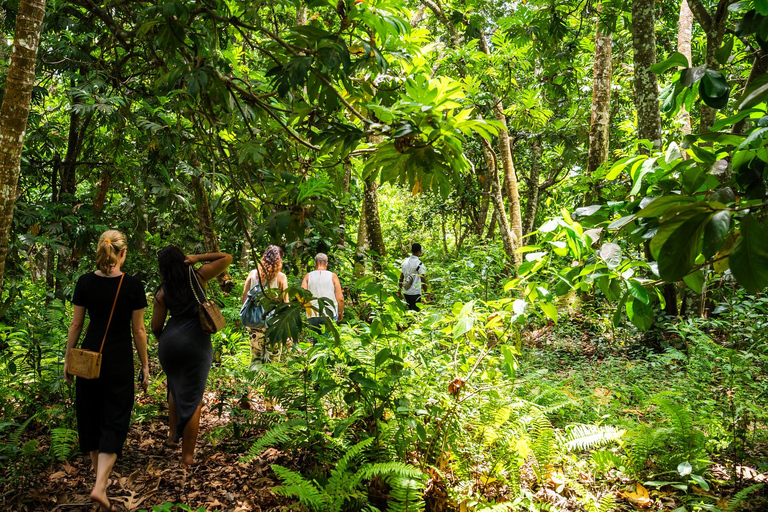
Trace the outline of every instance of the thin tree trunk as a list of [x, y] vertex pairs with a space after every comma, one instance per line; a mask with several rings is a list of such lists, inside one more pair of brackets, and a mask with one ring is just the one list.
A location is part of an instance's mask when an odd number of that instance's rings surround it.
[[[220, 252], [218, 240], [213, 227], [213, 219], [207, 193], [202, 183], [201, 179], [197, 176], [192, 176], [191, 179], [194, 193], [199, 224], [203, 240], [204, 247], [207, 252]], [[217, 276], [217, 281], [222, 291], [228, 293], [233, 289], [234, 284], [228, 270]]]
[[[696, 20], [703, 29], [706, 35], [706, 51], [705, 64], [709, 70], [718, 70], [720, 65], [716, 57], [716, 52], [722, 44], [726, 28], [726, 23], [729, 13], [728, 7], [733, 2], [730, 0], [718, 0], [714, 14], [709, 13], [701, 0], [687, 0]], [[700, 132], [708, 131], [714, 123], [717, 111], [701, 103]]]
[[[519, 266], [522, 260], [520, 255], [515, 252], [521, 241], [523, 232], [522, 225], [522, 219], [517, 178], [512, 157], [511, 144], [504, 112], [504, 108], [501, 98], [495, 98], [492, 110], [495, 118], [502, 126], [498, 135], [498, 149], [504, 175], [505, 191], [508, 202], [509, 212], [507, 217], [509, 225], [512, 245], [513, 249], [511, 255], [514, 267]], [[486, 55], [490, 55], [490, 50], [485, 35], [480, 33], [480, 48]]]
[[[657, 76], [648, 69], [656, 63], [655, 16], [655, 0], [634, 0], [632, 5], [634, 72], [634, 83], [635, 105], [637, 111], [638, 127], [638, 138], [650, 140], [656, 148], [661, 148], [661, 121], [659, 107], [659, 94]], [[643, 146], [640, 152], [646, 152]]]
[[102, 170], [101, 176], [96, 188], [96, 194], [94, 198], [93, 205], [95, 212], [99, 214], [103, 211], [104, 206], [111, 182], [112, 175], [111, 172], [111, 168], [107, 167]]
[[[691, 47], [692, 37], [693, 13], [688, 4], [687, 0], [682, 0], [680, 7], [680, 11], [678, 21], [678, 41], [677, 45], [678, 51], [686, 57], [690, 66], [692, 63], [692, 52]], [[677, 119], [681, 126], [683, 133], [688, 134], [692, 133], [691, 115], [683, 105], [678, 114]]]
[[365, 209], [364, 205], [361, 205], [360, 216], [357, 235], [357, 249], [355, 259], [355, 270], [354, 275], [358, 278], [364, 276], [366, 267], [365, 257], [368, 247], [367, 223], [365, 217]]
[[475, 220], [474, 233], [478, 236], [482, 236], [488, 217], [490, 202], [491, 180], [488, 172], [481, 174], [478, 173], [478, 179], [482, 186], [479, 210]]
[[35, 68], [42, 24], [45, 11], [45, 0], [20, 0], [16, 17], [16, 25], [13, 43], [11, 48], [3, 102], [0, 111], [0, 292], [2, 290], [14, 208], [18, 195], [18, 179], [32, 91], [35, 79]]
[[[596, 23], [595, 50], [593, 72], [593, 96], [592, 100], [587, 169], [588, 174], [592, 175], [600, 166], [608, 160], [609, 151], [610, 104], [611, 96], [612, 74], [612, 34], [605, 31], [598, 19]], [[596, 196], [599, 201], [599, 189], [595, 188]]]
[[365, 179], [364, 188], [364, 197], [363, 204], [365, 211], [366, 231], [370, 250], [377, 254], [377, 260], [382, 260], [386, 255], [386, 249], [384, 243], [379, 215], [378, 202], [378, 183], [376, 177], [372, 175]]
[[514, 262], [516, 247], [513, 239], [514, 235], [510, 227], [507, 219], [502, 196], [502, 189], [498, 173], [496, 157], [489, 143], [482, 138], [483, 150], [491, 181], [492, 190], [491, 197], [495, 210], [495, 218], [498, 223], [504, 249], [510, 261]]
[[527, 235], [534, 231], [535, 220], [538, 210], [539, 201], [541, 193], [540, 181], [542, 153], [541, 142], [540, 137], [535, 137], [532, 142], [532, 149], [533, 157], [531, 163], [531, 169], [528, 181], [528, 189], [527, 198], [523, 220], [523, 233]]
[[491, 220], [489, 224], [488, 229], [486, 233], [485, 238], [489, 240], [495, 240], [495, 235], [497, 223], [497, 210], [494, 208], [491, 215]]

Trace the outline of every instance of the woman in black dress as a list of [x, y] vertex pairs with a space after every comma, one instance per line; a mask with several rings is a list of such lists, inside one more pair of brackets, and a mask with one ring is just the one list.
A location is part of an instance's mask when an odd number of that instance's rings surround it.
[[[167, 379], [169, 391], [169, 436], [166, 442], [167, 446], [174, 446], [182, 439], [182, 464], [189, 465], [194, 462], [194, 450], [198, 432], [203, 395], [212, 360], [211, 334], [203, 332], [198, 315], [198, 303], [193, 292], [189, 268], [197, 263], [207, 262], [193, 273], [203, 289], [207, 282], [224, 272], [233, 259], [229, 254], [217, 253], [187, 256], [176, 247], [170, 245], [158, 251], [158, 262], [163, 282], [155, 295], [151, 328], [159, 342], [158, 355]], [[164, 326], [168, 312], [171, 317]]]
[[[82, 347], [89, 350], [98, 351], [104, 339], [100, 376], [95, 379], [76, 378], [76, 413], [81, 450], [90, 454], [96, 480], [90, 495], [91, 499], [99, 504], [102, 511], [116, 510], [109, 501], [106, 491], [109, 476], [127, 436], [134, 399], [134, 363], [131, 344], [131, 332], [142, 367], [142, 387], [146, 390], [148, 383], [147, 341], [143, 315], [147, 303], [143, 285], [140, 280], [121, 271], [121, 266], [125, 262], [127, 247], [125, 235], [111, 229], [100, 236], [96, 255], [97, 271], [82, 275], [76, 285], [73, 298], [74, 314], [68, 331], [67, 350], [74, 347], [82, 331], [86, 310], [90, 321]], [[64, 364], [64, 375], [67, 382], [71, 381], [67, 351]], [[108, 322], [110, 331], [104, 337]], [[111, 323], [108, 321], [114, 304]]]

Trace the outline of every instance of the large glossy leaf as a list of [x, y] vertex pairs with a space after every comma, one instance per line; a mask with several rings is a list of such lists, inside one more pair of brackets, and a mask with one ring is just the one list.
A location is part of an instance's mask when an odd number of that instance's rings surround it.
[[707, 69], [699, 84], [699, 93], [705, 104], [712, 108], [717, 109], [724, 108], [727, 104], [731, 87], [728, 83], [724, 75], [720, 72]]
[[676, 67], [680, 67], [687, 68], [690, 64], [686, 56], [679, 52], [674, 52], [669, 58], [650, 67], [649, 70], [654, 73], [660, 74], [671, 68]]
[[731, 212], [727, 209], [714, 214], [707, 223], [704, 230], [704, 238], [702, 250], [704, 257], [708, 259], [718, 252], [722, 246], [725, 238], [730, 230], [731, 220]]
[[752, 81], [738, 100], [736, 107], [739, 110], [744, 110], [752, 107], [764, 101], [768, 95], [768, 73], [759, 77]]
[[702, 232], [712, 213], [707, 212], [701, 212], [680, 223], [676, 223], [676, 227], [669, 235], [661, 248], [657, 259], [659, 264], [659, 276], [667, 282], [672, 282], [682, 279], [693, 267], [697, 256], [700, 252]]
[[748, 214], [742, 219], [740, 227], [740, 235], [730, 255], [730, 267], [731, 271], [739, 283], [751, 293], [756, 293], [768, 287], [768, 231], [752, 214]]
[[697, 201], [695, 198], [673, 194], [666, 196], [660, 197], [654, 200], [635, 215], [642, 218], [656, 217], [661, 215], [669, 208], [676, 205], [688, 203]]
[[627, 314], [631, 322], [641, 330], [647, 330], [653, 325], [653, 310], [650, 304], [645, 303], [639, 300], [634, 297], [630, 297], [626, 304]]

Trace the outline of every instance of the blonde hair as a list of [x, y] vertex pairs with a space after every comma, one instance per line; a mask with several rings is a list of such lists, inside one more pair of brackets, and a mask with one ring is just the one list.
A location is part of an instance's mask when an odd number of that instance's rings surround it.
[[118, 262], [119, 258], [120, 252], [127, 248], [127, 241], [125, 235], [116, 230], [109, 230], [101, 234], [99, 238], [96, 255], [96, 264], [99, 270], [105, 274], [109, 274]]

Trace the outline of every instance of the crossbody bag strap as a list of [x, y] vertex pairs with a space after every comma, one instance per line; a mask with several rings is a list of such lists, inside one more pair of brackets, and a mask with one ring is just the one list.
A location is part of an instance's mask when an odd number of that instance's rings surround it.
[[107, 335], [113, 316], [119, 294], [125, 274], [124, 272], [121, 276], [113, 304], [107, 325], [102, 342], [99, 352], [101, 355], [106, 339]]
[[195, 272], [192, 266], [189, 267], [189, 273], [190, 285], [194, 296], [196, 300], [199, 304], [202, 304], [208, 300], [205, 291], [202, 287], [198, 280], [196, 274], [194, 280], [200, 288], [203, 301], [198, 297], [197, 292], [193, 283], [193, 273]]

